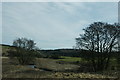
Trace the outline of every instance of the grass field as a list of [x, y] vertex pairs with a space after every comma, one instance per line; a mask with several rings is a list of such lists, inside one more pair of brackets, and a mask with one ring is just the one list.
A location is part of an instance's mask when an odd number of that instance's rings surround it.
[[80, 61], [83, 60], [79, 57], [72, 57], [64, 56], [59, 57], [62, 59], [58, 59], [56, 60], [61, 61], [72, 62]]
[[[5, 78], [116, 78], [116, 76], [111, 75], [111, 76], [107, 74], [92, 73], [76, 72], [78, 73], [74, 72], [71, 72], [72, 69], [74, 71], [77, 70], [79, 66], [72, 64], [60, 64], [56, 62], [58, 60], [54, 59], [42, 58], [37, 58], [36, 61], [35, 66], [36, 64], [36, 68], [31, 68], [25, 65], [19, 65], [16, 59], [15, 58], [11, 60], [7, 57], [3, 57], [5, 58], [2, 58], [3, 63], [2, 66], [3, 64], [2, 69], [3, 69], [2, 72], [2, 77]], [[75, 56], [72, 60], [72, 57], [63, 57], [66, 58], [62, 60], [64, 61], [68, 61], [69, 59], [73, 62], [74, 61], [80, 60], [77, 58], [75, 60]]]
[[[78, 57], [76, 57], [60, 56], [60, 59], [43, 58], [36, 58], [34, 65], [36, 65], [36, 68], [27, 67], [29, 66], [27, 65], [19, 65], [19, 63], [17, 59], [16, 58], [12, 58], [12, 59], [8, 57], [2, 57], [2, 77], [5, 78], [116, 78], [120, 75], [118, 75], [118, 72], [112, 71], [108, 71], [93, 73], [95, 72], [91, 73], [89, 72], [85, 73], [87, 72], [81, 72], [82, 69], [84, 71], [84, 67], [83, 68], [82, 63], [86, 64], [84, 63], [87, 62], [83, 59]], [[3, 51], [2, 52], [6, 55], [8, 55], [7, 52], [8, 51], [13, 48], [8, 46], [3, 46], [2, 49]], [[113, 58], [112, 62], [114, 66], [116, 63], [116, 62]], [[90, 66], [85, 66], [85, 67], [89, 67]], [[74, 63], [76, 64], [73, 64]]]

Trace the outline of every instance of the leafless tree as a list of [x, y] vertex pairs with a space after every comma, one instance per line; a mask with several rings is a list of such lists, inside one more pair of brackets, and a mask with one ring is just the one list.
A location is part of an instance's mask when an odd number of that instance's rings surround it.
[[[116, 23], [115, 24], [111, 24], [100, 22], [95, 22], [88, 27], [84, 29], [83, 29], [85, 33], [83, 34], [79, 34], [81, 35], [77, 38], [76, 39], [76, 46], [81, 49], [81, 48], [84, 49], [91, 51], [93, 53], [93, 52], [97, 53], [97, 55], [97, 59], [95, 59], [96, 57], [92, 57], [94, 56], [91, 57], [91, 61], [93, 65], [95, 71], [98, 70], [100, 70], [107, 69], [109, 64], [110, 56], [111, 52], [115, 49], [113, 48], [118, 45], [118, 40], [120, 37], [119, 38], [120, 32], [120, 25]], [[91, 56], [92, 54], [93, 55], [92, 53]]]
[[13, 46], [17, 47], [16, 48], [17, 56], [17, 58], [20, 64], [24, 65], [25, 64], [29, 64], [31, 60], [32, 62], [34, 59], [34, 54], [32, 53], [35, 47], [36, 43], [32, 40], [30, 40], [26, 38], [19, 38], [13, 41]]

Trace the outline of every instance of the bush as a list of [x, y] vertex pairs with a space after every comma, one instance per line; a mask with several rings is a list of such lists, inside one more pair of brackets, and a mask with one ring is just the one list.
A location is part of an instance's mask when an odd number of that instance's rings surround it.
[[56, 54], [53, 54], [49, 57], [55, 59], [59, 59], [61, 57]]
[[35, 54], [33, 53], [35, 48], [36, 42], [35, 44], [33, 40], [30, 40], [26, 38], [19, 38], [13, 41], [13, 46], [15, 46], [16, 52], [17, 55], [15, 55], [17, 58], [20, 64], [24, 65], [27, 64], [31, 64], [29, 63], [34, 62], [35, 58]]
[[45, 56], [42, 52], [34, 51], [33, 53], [35, 57], [40, 58], [46, 57]]
[[20, 64], [24, 65], [34, 63], [35, 57], [35, 56], [32, 51], [22, 50], [21, 49], [22, 52], [21, 53], [17, 53], [17, 55], [15, 55], [17, 58]]

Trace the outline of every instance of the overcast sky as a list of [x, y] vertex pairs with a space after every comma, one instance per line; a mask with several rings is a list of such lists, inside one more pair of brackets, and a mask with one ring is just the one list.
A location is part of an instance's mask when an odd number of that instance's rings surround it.
[[8, 44], [12, 45], [13, 40], [20, 37], [26, 37], [26, 38], [34, 40], [37, 44], [38, 47], [42, 49], [46, 49], [65, 48], [73, 48], [71, 47], [75, 45], [75, 38], [79, 36], [79, 34], [81, 34], [83, 33], [82, 29], [89, 26], [89, 24], [94, 23], [92, 22], [100, 21], [104, 22], [113, 23], [118, 21], [118, 3], [116, 2], [23, 2], [19, 3], [15, 2], [7, 2], [2, 4], [2, 43], [4, 44]]

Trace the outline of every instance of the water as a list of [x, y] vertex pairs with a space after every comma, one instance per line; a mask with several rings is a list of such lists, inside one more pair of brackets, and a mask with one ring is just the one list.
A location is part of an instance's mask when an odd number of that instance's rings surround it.
[[[36, 65], [32, 64], [30, 65], [26, 65], [31, 68], [36, 68], [37, 70]], [[38, 69], [41, 71], [46, 71], [48, 70], [42, 69]]]
[[35, 65], [26, 65], [31, 68], [35, 68], [37, 66]]

